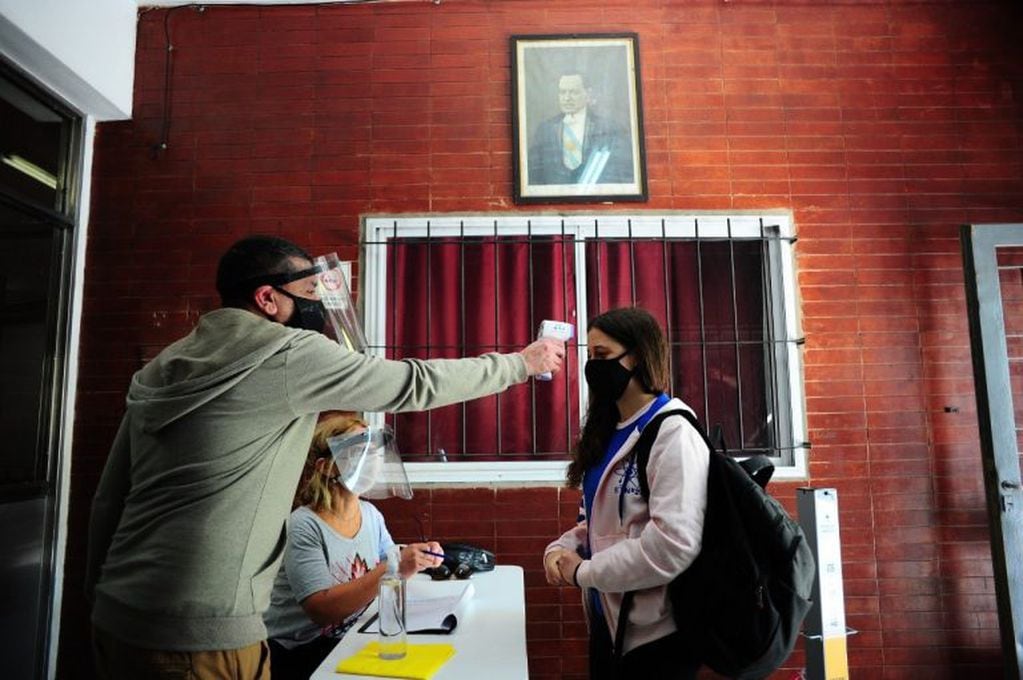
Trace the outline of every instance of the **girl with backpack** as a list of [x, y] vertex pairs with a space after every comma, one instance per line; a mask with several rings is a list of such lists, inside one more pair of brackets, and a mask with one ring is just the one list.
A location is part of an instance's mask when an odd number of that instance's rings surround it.
[[[709, 452], [700, 434], [681, 418], [665, 419], [652, 446], [647, 467], [649, 502], [643, 501], [634, 458], [629, 455], [645, 424], [659, 412], [691, 408], [665, 393], [669, 385], [668, 349], [664, 334], [653, 316], [640, 308], [612, 309], [590, 320], [587, 331], [588, 360], [584, 371], [590, 394], [587, 417], [568, 469], [567, 480], [570, 487], [581, 487], [583, 493], [577, 524], [548, 546], [543, 557], [549, 584], [580, 587], [590, 632], [589, 655], [591, 680], [650, 677], [667, 680], [695, 678], [700, 662], [684, 656], [666, 586], [692, 563], [700, 551], [706, 507]], [[618, 655], [614, 654], [614, 639], [623, 593], [637, 590]]]

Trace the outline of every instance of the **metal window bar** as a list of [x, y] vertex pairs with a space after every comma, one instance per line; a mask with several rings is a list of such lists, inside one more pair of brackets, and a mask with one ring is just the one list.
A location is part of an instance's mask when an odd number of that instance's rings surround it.
[[739, 329], [738, 320], [738, 311], [736, 285], [735, 258], [735, 243], [732, 237], [732, 220], [728, 217], [727, 226], [729, 253], [729, 282], [732, 306], [733, 336], [735, 344], [734, 352], [736, 364], [736, 381], [737, 385], [736, 396], [736, 403], [739, 431], [739, 438], [738, 449], [743, 449], [746, 443], [743, 417], [742, 378]]
[[633, 236], [632, 222], [631, 218], [627, 220], [628, 234], [629, 256], [630, 292], [630, 300], [632, 306], [636, 306], [637, 302], [636, 293], [637, 288], [636, 281], [635, 246], [635, 240]]
[[674, 326], [672, 312], [671, 300], [675, 288], [669, 285], [669, 252], [666, 221], [663, 217], [660, 221], [661, 227], [662, 271], [665, 295], [664, 300], [665, 304], [666, 338], [668, 349], [668, 364], [669, 394], [675, 394], [674, 358], [672, 330]]
[[[561, 255], [561, 267], [563, 282], [562, 290], [565, 291], [562, 297], [563, 303], [562, 320], [569, 321], [568, 290], [568, 273], [565, 222], [563, 218], [560, 223], [561, 233], [559, 244]], [[566, 452], [572, 452], [572, 422], [570, 418], [566, 418]], [[568, 343], [563, 369], [566, 376], [570, 376], [572, 354], [571, 349], [571, 343]], [[565, 389], [565, 415], [571, 414], [571, 396], [568, 389]], [[576, 328], [576, 342], [578, 342], [578, 334], [580, 330]], [[575, 304], [578, 306], [578, 299]]]
[[[498, 220], [494, 219], [494, 226], [493, 244], [494, 262], [495, 292], [495, 300], [499, 300], [503, 299], [501, 294], [500, 285], [500, 275], [499, 268], [500, 261], [499, 254], [500, 243], [498, 239]], [[496, 435], [497, 437], [496, 454], [499, 458], [503, 451], [502, 427], [501, 395], [499, 392], [496, 396], [497, 428]], [[495, 329], [494, 342], [495, 350], [500, 349], [500, 315], [499, 313], [500, 305], [494, 304], [494, 315]]]
[[[396, 299], [398, 292], [397, 273], [398, 251], [399, 246], [398, 231], [398, 222], [396, 218], [392, 223], [392, 242], [393, 246], [390, 251], [392, 256], [390, 269], [392, 281], [391, 282], [391, 290], [392, 296]], [[397, 304], [391, 304], [391, 322], [390, 327], [392, 335], [391, 342], [391, 346], [387, 347], [387, 340], [386, 336], [382, 339], [385, 345], [385, 355], [388, 351], [393, 355], [398, 347], [397, 326]], [[400, 441], [398, 438], [400, 433], [399, 424], [400, 418], [396, 415], [391, 418], [396, 441]]]
[[[794, 243], [799, 239], [789, 236], [771, 235], [765, 231], [762, 237], [758, 236], [754, 237], [733, 236], [733, 240], [753, 240], [767, 242], [785, 242]], [[699, 237], [699, 240], [705, 243], [725, 243], [729, 240], [727, 236], [704, 235]], [[502, 243], [528, 243], [531, 238], [524, 236], [518, 237], [514, 236], [505, 236]], [[612, 236], [600, 238], [601, 242], [627, 242], [628, 236], [619, 237]], [[386, 240], [382, 241], [378, 240], [372, 241], [363, 241], [364, 246], [382, 246], [386, 248], [389, 244]], [[425, 237], [415, 236], [399, 236], [397, 240], [408, 240], [422, 243]], [[684, 242], [697, 240], [697, 237], [667, 237], [672, 241]], [[594, 238], [578, 237], [574, 243], [588, 243], [597, 239], [599, 235], [595, 234]], [[543, 235], [539, 235], [533, 240], [537, 242], [549, 242]], [[651, 240], [651, 237], [643, 236], [635, 236], [636, 241]], [[499, 223], [495, 223], [500, 229]]]
[[[432, 221], [426, 220], [426, 296], [427, 300], [426, 321], [426, 356], [432, 359], [432, 281], [433, 277], [432, 256], [433, 244], [431, 234]], [[432, 425], [433, 411], [429, 409], [426, 413], [426, 456], [433, 456], [433, 444]]]
[[[527, 220], [527, 262], [528, 284], [528, 315], [530, 332], [538, 326], [535, 319], [534, 298], [534, 279], [532, 225], [532, 220]], [[531, 418], [531, 454], [535, 457], [537, 450], [536, 409], [536, 381], [532, 379], [529, 383]]]
[[[459, 220], [459, 290], [461, 315], [459, 332], [461, 345], [460, 354], [465, 355], [467, 343], [466, 326], [467, 326], [465, 317], [466, 313], [465, 259], [465, 235], [464, 220]], [[460, 403], [461, 419], [461, 444], [460, 451], [462, 456], [466, 455], [468, 447], [466, 420], [467, 416], [467, 405], [464, 401]], [[439, 455], [443, 459], [444, 455]]]
[[597, 258], [596, 269], [598, 273], [597, 280], [597, 305], [596, 309], [598, 313], [604, 311], [604, 307], [601, 292], [601, 285], [602, 277], [598, 274], [603, 270], [601, 261], [602, 259], [602, 252], [600, 235], [599, 231], [600, 227], [599, 219], [594, 219], [594, 227], [596, 247], [595, 249]]
[[[763, 303], [764, 313], [763, 326], [768, 334], [768, 340], [773, 340], [774, 336], [773, 328], [775, 317], [774, 310], [773, 273], [771, 266], [771, 259], [770, 245], [767, 241], [763, 219], [759, 219], [759, 225], [760, 235], [763, 243], [762, 250], [761, 269], [762, 289], [764, 293]], [[766, 416], [770, 421], [771, 425], [767, 429], [768, 438], [767, 445], [769, 449], [773, 449], [781, 443], [778, 437], [778, 424], [780, 409], [778, 389], [770, 389], [767, 394], [771, 408]], [[765, 341], [765, 372], [768, 379], [774, 381], [777, 375], [777, 360], [775, 344]]]
[[705, 314], [703, 278], [703, 264], [702, 249], [698, 219], [694, 219], [694, 226], [697, 269], [697, 280], [699, 300], [699, 310], [701, 357], [701, 370], [703, 389], [703, 399], [704, 403], [703, 416], [706, 421], [709, 417], [709, 405], [708, 372], [707, 362]]

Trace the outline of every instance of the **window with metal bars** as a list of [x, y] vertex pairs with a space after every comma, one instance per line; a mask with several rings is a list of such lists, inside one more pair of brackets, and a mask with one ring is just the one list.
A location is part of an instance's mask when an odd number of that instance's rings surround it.
[[774, 457], [780, 476], [805, 477], [805, 432], [792, 251], [793, 231], [789, 214], [643, 214], [369, 216], [364, 220], [362, 298], [370, 352], [391, 358], [448, 358], [519, 350], [534, 339], [541, 320], [554, 319], [576, 323], [578, 337], [570, 343], [565, 369], [550, 382], [532, 380], [498, 395], [423, 413], [388, 415], [414, 482], [559, 481], [586, 410], [586, 386], [581, 369], [586, 359], [586, 320], [610, 308], [639, 305], [653, 314], [664, 328], [671, 348], [671, 392], [692, 406], [709, 430], [719, 429], [730, 453], [739, 456], [762, 452]]

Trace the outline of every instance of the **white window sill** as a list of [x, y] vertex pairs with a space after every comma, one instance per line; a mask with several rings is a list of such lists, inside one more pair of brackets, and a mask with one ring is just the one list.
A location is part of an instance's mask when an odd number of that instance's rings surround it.
[[567, 462], [560, 461], [514, 462], [489, 461], [491, 462], [448, 462], [406, 463], [405, 467], [411, 484], [418, 486], [474, 483], [479, 484], [516, 484], [529, 483], [538, 485], [565, 484]]
[[[405, 467], [411, 484], [418, 486], [436, 486], [470, 484], [485, 485], [521, 485], [526, 483], [539, 486], [560, 485], [565, 483], [567, 462], [557, 461], [529, 462], [450, 462], [406, 463]], [[807, 477], [805, 453], [796, 453], [796, 465], [776, 468], [772, 480], [795, 481], [805, 481]]]

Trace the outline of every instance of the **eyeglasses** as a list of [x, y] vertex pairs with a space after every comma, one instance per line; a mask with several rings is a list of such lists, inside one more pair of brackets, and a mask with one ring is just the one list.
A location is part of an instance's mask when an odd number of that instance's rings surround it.
[[450, 579], [453, 576], [460, 580], [469, 579], [473, 572], [472, 566], [461, 561], [452, 571], [446, 564], [425, 569], [424, 572], [430, 576], [432, 580], [438, 581]]

